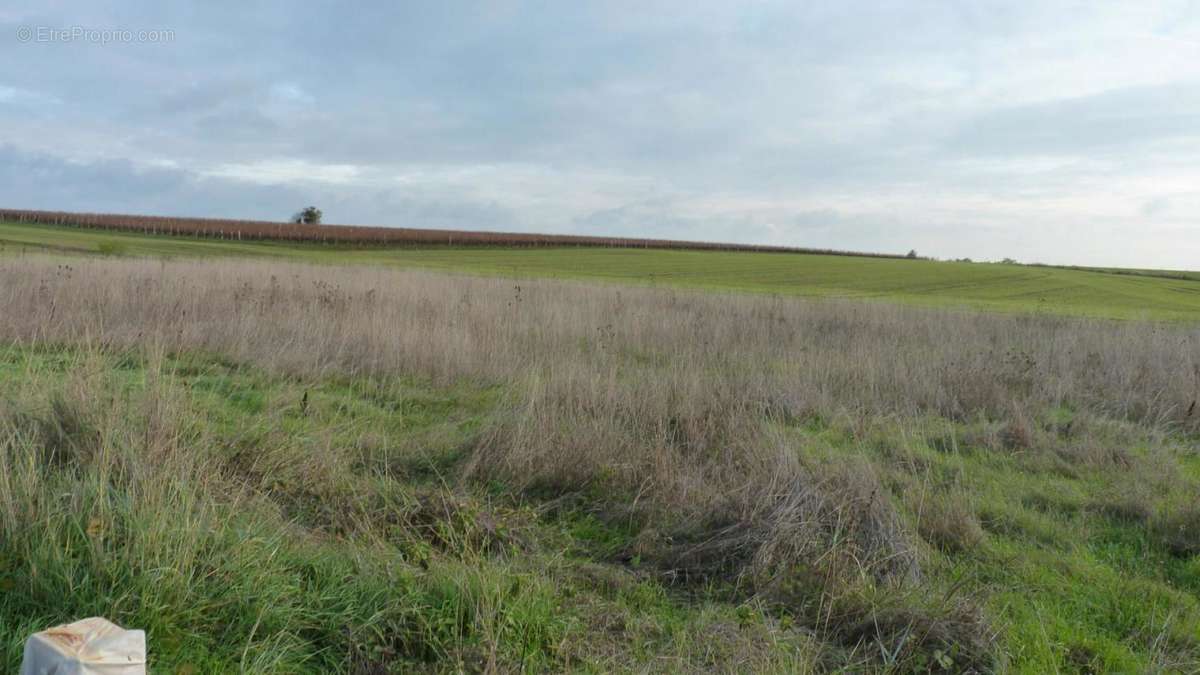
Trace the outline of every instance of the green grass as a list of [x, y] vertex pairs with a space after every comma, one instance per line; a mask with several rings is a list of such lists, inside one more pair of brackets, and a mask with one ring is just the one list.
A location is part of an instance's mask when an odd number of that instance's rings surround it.
[[874, 300], [1016, 312], [1039, 312], [1124, 319], [1137, 318], [1183, 321], [1200, 320], [1200, 279], [1191, 273], [1169, 273], [1163, 277], [1152, 271], [1113, 271], [1030, 266], [774, 253], [575, 248], [489, 248], [455, 249], [353, 248], [267, 242], [235, 242], [97, 231], [63, 227], [0, 223], [0, 252], [42, 250], [119, 255], [166, 256], [258, 256], [334, 264], [356, 263], [430, 268], [491, 275], [588, 279], [645, 285], [664, 285], [723, 291]]
[[[981, 540], [959, 550], [940, 550], [931, 562], [936, 574], [963, 581], [964, 587], [983, 596], [990, 615], [995, 618], [1010, 670], [1019, 673], [1074, 672], [1152, 672], [1171, 663], [1200, 664], [1200, 556], [1181, 556], [1169, 550], [1144, 521], [1115, 516], [1098, 507], [1125, 484], [1154, 484], [1147, 492], [1166, 491], [1170, 480], [1126, 470], [1114, 478], [1111, 468], [1058, 462], [1053, 442], [1042, 436], [1037, 450], [1026, 453], [997, 452], [973, 444], [974, 427], [930, 419], [928, 437], [882, 425], [857, 442], [849, 429], [801, 427], [796, 430], [831, 456], [872, 457], [911, 504], [952, 492], [962, 493], [985, 530]], [[1172, 449], [1152, 445], [1136, 451], [1134, 462], [1144, 461], [1167, 473], [1196, 462], [1190, 443]], [[955, 450], [934, 448], [947, 430], [965, 441]], [[1127, 439], [1099, 434], [1089, 442], [1121, 446]], [[1193, 499], [1199, 484], [1188, 480], [1180, 490], [1184, 499]], [[1048, 411], [1042, 423], [1055, 427], [1053, 411]], [[913, 483], [914, 466], [925, 484]]]
[[[15, 671], [25, 635], [49, 625], [96, 614], [148, 630], [154, 672], [318, 672], [373, 667], [391, 671], [478, 669], [541, 671], [804, 669], [822, 662], [854, 669], [877, 655], [849, 654], [836, 642], [822, 644], [788, 609], [752, 600], [722, 581], [681, 591], [619, 552], [631, 548], [645, 525], [610, 519], [583, 500], [561, 504], [518, 495], [499, 484], [473, 485], [458, 478], [469, 447], [489, 426], [504, 391], [474, 383], [440, 387], [408, 378], [362, 379], [286, 377], [195, 353], [162, 357], [71, 348], [0, 349], [0, 454], [11, 462], [1, 501], [26, 509], [0, 536], [0, 670]], [[1138, 471], [1199, 466], [1188, 445], [1158, 445], [1100, 429], [1090, 442], [1130, 445], [1137, 472], [1062, 460], [1050, 439], [1069, 412], [1048, 410], [1038, 427], [1040, 451], [1017, 453], [985, 447], [986, 423], [928, 419], [924, 430], [879, 423], [864, 433], [850, 422], [797, 420], [782, 426], [812, 458], [864, 457], [877, 467], [907, 517], [917, 522], [922, 501], [955, 490], [983, 525], [981, 539], [963, 548], [928, 547], [924, 589], [952, 588], [982, 604], [999, 634], [998, 650], [1011, 672], [1142, 672], [1200, 662], [1200, 557], [1172, 554], [1145, 523], [1122, 518], [1096, 507], [1122, 485], [1146, 483], [1162, 507], [1172, 495]], [[941, 653], [907, 667], [955, 670], [954, 654]], [[67, 463], [37, 464], [47, 443], [69, 454]], [[1199, 481], [1175, 476], [1167, 483], [1194, 495]]]
[[[612, 560], [612, 547], [626, 542], [627, 533], [600, 523], [584, 509], [565, 509], [546, 517], [499, 486], [461, 486], [456, 477], [464, 452], [495, 407], [497, 390], [477, 385], [438, 388], [415, 380], [305, 380], [275, 376], [217, 358], [192, 355], [147, 359], [140, 355], [45, 347], [0, 349], [0, 451], [8, 473], [0, 503], [22, 510], [16, 522], [0, 520], [0, 671], [16, 672], [26, 636], [52, 625], [98, 614], [147, 631], [153, 672], [384, 672], [501, 670], [535, 672], [568, 667], [586, 672], [655, 667], [697, 671], [748, 658], [769, 668], [805, 667], [816, 652], [807, 633], [779, 629], [772, 617], [716, 595], [684, 597]], [[51, 444], [67, 455], [51, 462], [42, 452]]]

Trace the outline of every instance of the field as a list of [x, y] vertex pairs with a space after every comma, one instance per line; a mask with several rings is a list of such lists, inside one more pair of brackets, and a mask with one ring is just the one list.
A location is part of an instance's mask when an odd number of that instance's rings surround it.
[[119, 214], [60, 212], [10, 209], [0, 209], [0, 221], [55, 226], [66, 226], [105, 231], [158, 235], [162, 234], [225, 241], [253, 241], [307, 243], [367, 247], [462, 246], [471, 247], [588, 247], [649, 249], [799, 252], [866, 257], [901, 258], [900, 254], [886, 254], [807, 249], [778, 246], [600, 236], [525, 233], [323, 224]]
[[594, 248], [448, 247], [410, 248], [353, 247], [282, 242], [240, 242], [0, 222], [0, 245], [11, 254], [26, 251], [82, 252], [161, 257], [259, 257], [327, 264], [363, 264], [425, 268], [522, 278], [578, 278], [641, 285], [815, 297], [883, 300], [928, 306], [1131, 319], [1193, 321], [1200, 318], [1200, 280], [1186, 274], [1136, 270], [1088, 270], [1033, 266], [963, 263], [790, 253]]
[[[56, 253], [30, 252], [45, 231], [4, 226], [0, 277], [0, 639], [0, 669], [14, 671], [27, 633], [61, 621], [98, 614], [148, 630], [154, 672], [998, 672], [1195, 672], [1200, 669], [1200, 335], [1195, 323], [1130, 321], [795, 297], [817, 284], [815, 273], [783, 265], [835, 265], [817, 257], [769, 254], [617, 251], [336, 251], [274, 244], [234, 245], [73, 230], [53, 239]], [[436, 266], [501, 274], [516, 259], [524, 276], [603, 276], [577, 269], [589, 258], [621, 265], [607, 280], [642, 280], [652, 261], [693, 271], [678, 284], [734, 290], [739, 274], [757, 294], [704, 293], [663, 283], [657, 288], [561, 279], [511, 279], [396, 267]], [[1135, 288], [1165, 300], [1180, 281], [1055, 270], [1030, 271]], [[859, 268], [828, 287], [879, 285], [884, 266], [936, 264], [846, 258]], [[1103, 299], [1070, 292], [1066, 312], [1105, 314]], [[978, 287], [990, 274], [1024, 275], [1027, 268], [961, 265]], [[906, 291], [916, 303], [971, 304], [918, 285]], [[335, 265], [360, 254], [384, 265]], [[102, 245], [107, 256], [69, 253]]]

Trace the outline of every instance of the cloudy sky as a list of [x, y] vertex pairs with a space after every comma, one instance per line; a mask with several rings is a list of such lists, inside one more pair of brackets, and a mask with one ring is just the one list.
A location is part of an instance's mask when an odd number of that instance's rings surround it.
[[0, 204], [13, 207], [279, 219], [312, 202], [338, 223], [646, 236], [920, 253], [944, 257], [1200, 269], [1200, 2], [741, 2], [693, 0], [686, 2], [252, 2], [41, 2], [0, 6]]

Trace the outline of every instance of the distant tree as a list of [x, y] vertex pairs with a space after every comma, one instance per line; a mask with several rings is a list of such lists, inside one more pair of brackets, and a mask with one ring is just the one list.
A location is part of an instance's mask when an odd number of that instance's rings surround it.
[[916, 259], [918, 258], [918, 254], [916, 250], [914, 249], [915, 250], [911, 250], [907, 253], [906, 258], [911, 259]]
[[1013, 265], [1018, 264], [1018, 261], [1012, 258], [1006, 257], [1001, 260], [1002, 264], [1008, 264]]
[[291, 222], [299, 224], [308, 224], [313, 225], [321, 223], [323, 214], [321, 210], [314, 206], [308, 206], [293, 215]]

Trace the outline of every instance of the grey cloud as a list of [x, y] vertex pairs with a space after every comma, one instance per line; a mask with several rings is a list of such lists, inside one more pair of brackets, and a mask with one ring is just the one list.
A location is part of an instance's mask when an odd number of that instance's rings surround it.
[[1176, 139], [1200, 142], [1200, 85], [1181, 84], [1120, 89], [1089, 96], [996, 110], [985, 113], [963, 125], [948, 143], [953, 150], [967, 154], [1083, 154], [1093, 151], [1109, 151]]
[[283, 184], [247, 185], [241, 182], [201, 176], [185, 170], [159, 167], [138, 167], [125, 160], [74, 163], [0, 146], [0, 203], [14, 207], [105, 212], [126, 212], [274, 220], [285, 220], [296, 208], [311, 203], [321, 204], [336, 222], [456, 229], [502, 228], [511, 230], [525, 227], [512, 212], [501, 205], [464, 194], [405, 194], [389, 191], [310, 185], [300, 187]]
[[[1062, 236], [1041, 238], [1047, 261], [1182, 266], [1189, 254], [1173, 229], [1163, 242], [1130, 247], [1126, 239], [1149, 219], [1200, 217], [1196, 199], [1171, 199], [1168, 207], [1146, 206], [1200, 178], [1200, 50], [1196, 22], [1173, 0], [1146, 9], [1144, 22], [1101, 6], [1086, 13], [1059, 3], [838, 3], [663, 1], [534, 4], [525, 2], [358, 3], [353, 8], [323, 0], [299, 7], [280, 2], [159, 3], [102, 1], [37, 3], [0, 12], [0, 91], [37, 92], [47, 103], [0, 104], [0, 196], [7, 205], [273, 218], [318, 201], [333, 220], [386, 224], [589, 232], [888, 250], [916, 246], [924, 252], [983, 258], [1059, 227]], [[20, 44], [11, 38], [18, 24], [176, 30], [175, 41], [155, 45]], [[268, 181], [214, 167], [271, 164], [313, 168], [314, 180], [293, 173]], [[1090, 249], [1066, 243], [1100, 213], [1115, 220]]]

